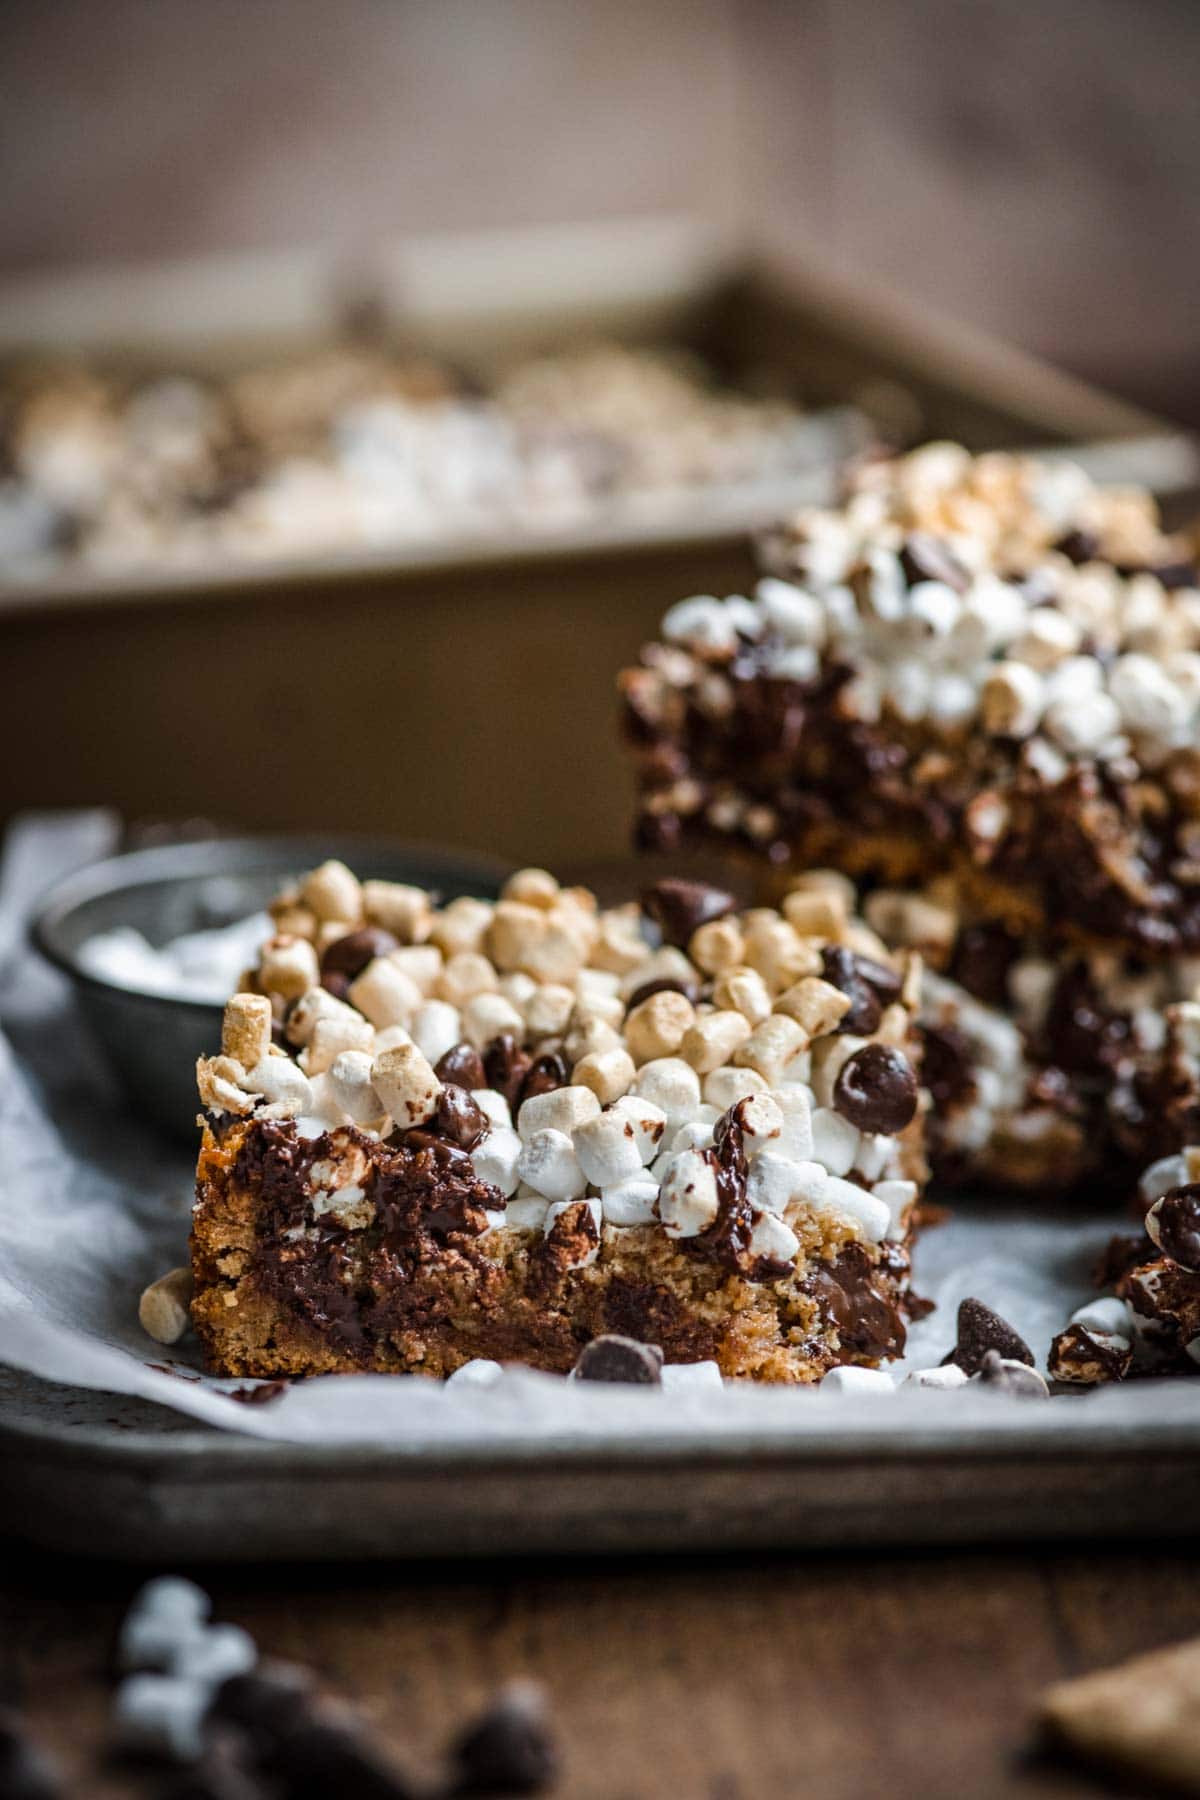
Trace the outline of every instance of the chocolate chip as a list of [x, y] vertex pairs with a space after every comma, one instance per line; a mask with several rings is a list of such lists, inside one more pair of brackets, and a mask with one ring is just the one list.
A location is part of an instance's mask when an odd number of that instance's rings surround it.
[[916, 1076], [907, 1058], [899, 1050], [880, 1044], [872, 1043], [855, 1052], [842, 1067], [835, 1082], [832, 1099], [834, 1108], [861, 1131], [889, 1135], [903, 1130], [911, 1121], [917, 1110], [918, 1090]]
[[247, 1405], [260, 1406], [269, 1404], [279, 1399], [288, 1391], [289, 1383], [285, 1380], [260, 1381], [252, 1387], [240, 1387], [230, 1392], [229, 1397], [238, 1402]]
[[321, 976], [321, 986], [335, 998], [339, 1000], [346, 1001], [352, 979], [350, 976], [335, 971], [331, 971]]
[[938, 581], [961, 593], [965, 593], [970, 585], [970, 577], [967, 571], [946, 545], [936, 537], [928, 533], [918, 532], [912, 534], [905, 542], [899, 554], [899, 560], [907, 582], [910, 587], [924, 581]]
[[834, 1028], [837, 1034], [868, 1035], [878, 1027], [883, 1013], [884, 998], [867, 977], [866, 969], [881, 969], [882, 965], [870, 964], [842, 946], [826, 946], [821, 952], [823, 977], [849, 998], [851, 1007]]
[[554, 1091], [568, 1083], [569, 1071], [565, 1057], [558, 1051], [544, 1052], [533, 1060], [521, 1085], [519, 1104], [536, 1095]]
[[444, 1085], [458, 1087], [469, 1091], [481, 1089], [488, 1085], [483, 1060], [478, 1051], [466, 1042], [461, 1042], [445, 1052], [435, 1065], [435, 1074]]
[[312, 1703], [314, 1683], [311, 1673], [300, 1665], [270, 1660], [260, 1663], [251, 1671], [229, 1678], [217, 1689], [208, 1717], [219, 1724], [235, 1727], [247, 1741], [257, 1759], [266, 1756], [284, 1734], [297, 1728]]
[[975, 1089], [970, 1045], [964, 1034], [956, 1027], [948, 1025], [925, 1025], [920, 1027], [922, 1079], [930, 1093], [935, 1110], [953, 1106], [971, 1097]]
[[365, 926], [336, 939], [327, 946], [321, 957], [321, 973], [323, 986], [327, 975], [345, 976], [350, 982], [359, 975], [371, 961], [397, 948], [398, 940], [385, 930], [372, 926]]
[[728, 892], [710, 884], [678, 878], [665, 878], [646, 890], [641, 897], [642, 910], [659, 926], [665, 943], [685, 949], [695, 931], [703, 924], [726, 916], [737, 909], [737, 899]]
[[1115, 564], [1119, 574], [1126, 578], [1142, 573], [1149, 573], [1155, 576], [1164, 588], [1171, 590], [1200, 586], [1200, 572], [1194, 562], [1182, 559], [1158, 564]]
[[255, 1772], [248, 1764], [243, 1746], [235, 1740], [221, 1738], [207, 1746], [200, 1760], [160, 1790], [158, 1800], [266, 1800], [267, 1791]]
[[487, 1085], [495, 1089], [504, 1096], [515, 1115], [523, 1084], [531, 1066], [531, 1059], [511, 1033], [503, 1033], [486, 1046], [483, 1059]]
[[972, 924], [963, 928], [958, 935], [950, 972], [970, 993], [989, 1004], [1003, 1006], [1008, 1002], [1008, 974], [1020, 950], [1019, 942], [1001, 926], [993, 924]]
[[463, 1150], [470, 1151], [482, 1140], [489, 1128], [489, 1118], [467, 1090], [455, 1085], [444, 1085], [438, 1100], [435, 1115], [435, 1128], [438, 1133]]
[[40, 1750], [31, 1743], [15, 1715], [5, 1710], [0, 1712], [0, 1795], [6, 1800], [57, 1800], [64, 1790], [57, 1771]]
[[1095, 533], [1081, 529], [1074, 529], [1061, 536], [1052, 547], [1073, 563], [1078, 565], [1093, 561], [1098, 555], [1101, 543]]
[[699, 987], [694, 983], [671, 977], [660, 977], [645, 982], [632, 993], [627, 1002], [627, 1011], [632, 1011], [645, 1000], [659, 992], [678, 992], [695, 1005], [699, 998]]
[[660, 1347], [617, 1334], [606, 1334], [593, 1339], [582, 1351], [572, 1371], [574, 1379], [615, 1383], [660, 1384], [663, 1355]]
[[943, 1364], [955, 1363], [971, 1376], [979, 1372], [986, 1354], [993, 1351], [1002, 1358], [1033, 1366], [1034, 1354], [1015, 1330], [997, 1314], [976, 1298], [968, 1297], [960, 1303], [957, 1316], [957, 1344], [943, 1359]]
[[281, 1781], [283, 1800], [332, 1800], [333, 1796], [353, 1796], [353, 1800], [414, 1800], [415, 1791], [405, 1777], [376, 1750], [350, 1721], [311, 1718], [283, 1736], [269, 1762], [270, 1773]]
[[1041, 1375], [1022, 1360], [1004, 1358], [995, 1349], [985, 1352], [979, 1370], [971, 1379], [993, 1391], [1024, 1399], [1045, 1399], [1049, 1397], [1048, 1387]]
[[505, 1687], [485, 1712], [461, 1734], [451, 1751], [456, 1780], [452, 1791], [459, 1795], [526, 1795], [544, 1790], [555, 1781], [560, 1766], [557, 1746], [545, 1718], [545, 1702], [540, 1688], [530, 1682], [514, 1682]]
[[1200, 1271], [1200, 1184], [1193, 1183], [1176, 1187], [1168, 1191], [1153, 1209], [1156, 1240], [1164, 1255], [1188, 1271]]

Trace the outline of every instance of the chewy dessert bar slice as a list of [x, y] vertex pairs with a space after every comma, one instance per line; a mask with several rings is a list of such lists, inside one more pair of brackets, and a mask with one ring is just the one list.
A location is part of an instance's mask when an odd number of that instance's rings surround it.
[[661, 637], [622, 678], [627, 730], [640, 782], [639, 842], [650, 849], [713, 844], [752, 866], [766, 894], [796, 865], [818, 858], [881, 890], [865, 899], [866, 919], [889, 940], [918, 947], [938, 974], [926, 984], [926, 1079], [935, 1099], [929, 1148], [938, 1172], [1058, 1189], [1125, 1154], [1143, 1161], [1181, 1143], [1178, 1082], [1163, 1114], [1161, 1056], [1172, 1030], [1166, 1009], [1194, 999], [1200, 975], [1200, 599], [1188, 545], [1163, 533], [1147, 494], [1099, 490], [1071, 466], [932, 445], [903, 459], [862, 464], [837, 510], [805, 512], [763, 541], [764, 575], [752, 599], [697, 597], [668, 612]]
[[921, 964], [911, 952], [895, 957], [852, 912], [849, 884], [835, 874], [800, 874], [778, 907], [740, 911], [732, 895], [697, 882], [662, 880], [635, 902], [609, 910], [537, 869], [513, 875], [496, 904], [463, 897], [439, 908], [420, 890], [356, 879], [342, 864], [324, 864], [274, 907], [277, 930], [226, 1011], [221, 1052], [198, 1065], [203, 1114], [192, 1244], [195, 1325], [212, 1368], [231, 1375], [272, 1376], [355, 1370], [420, 1371], [443, 1377], [474, 1357], [507, 1359], [565, 1373], [591, 1338], [612, 1331], [660, 1346], [669, 1363], [715, 1359], [726, 1376], [805, 1383], [840, 1363], [874, 1364], [902, 1350], [912, 1236], [925, 1172], [914, 1019]]

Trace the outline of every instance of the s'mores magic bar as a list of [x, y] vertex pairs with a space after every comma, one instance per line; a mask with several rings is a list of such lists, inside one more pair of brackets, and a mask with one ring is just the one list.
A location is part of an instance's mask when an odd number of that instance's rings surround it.
[[1195, 1070], [1200, 970], [1200, 590], [1191, 547], [1163, 530], [1149, 494], [1098, 488], [1075, 466], [933, 444], [900, 459], [867, 461], [852, 472], [838, 508], [804, 511], [760, 541], [761, 578], [752, 598], [693, 597], [667, 612], [661, 636], [622, 677], [626, 729], [640, 784], [639, 842], [652, 850], [715, 846], [756, 868], [765, 894], [797, 867], [830, 864], [864, 884], [864, 917], [889, 942], [920, 950], [933, 971], [925, 987], [925, 1078], [933, 1099], [929, 1149], [938, 1171], [1057, 1189], [1122, 1157], [1132, 1166], [1196, 1140], [1200, 1116]]
[[694, 882], [667, 879], [614, 910], [537, 869], [513, 875], [496, 903], [463, 897], [441, 907], [419, 889], [358, 879], [341, 864], [326, 863], [274, 906], [276, 932], [226, 1010], [221, 1050], [197, 1069], [204, 1108], [192, 1241], [193, 1319], [211, 1368], [235, 1376], [291, 1376], [332, 1371], [418, 1371], [442, 1377], [479, 1356], [568, 1372], [589, 1340], [612, 1331], [660, 1346], [669, 1364], [715, 1359], [726, 1376], [809, 1383], [837, 1364], [873, 1365], [903, 1349], [912, 1236], [925, 1172], [914, 1016], [921, 968], [916, 953], [893, 954], [853, 913], [851, 885], [835, 873], [798, 873], [777, 906], [741, 911], [731, 894]]

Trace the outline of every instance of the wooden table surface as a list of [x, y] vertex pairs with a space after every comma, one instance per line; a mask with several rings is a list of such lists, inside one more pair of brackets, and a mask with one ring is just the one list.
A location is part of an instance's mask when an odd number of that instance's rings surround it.
[[[256, 1567], [190, 1571], [213, 1593], [216, 1617], [246, 1626], [266, 1653], [309, 1662], [336, 1692], [356, 1696], [375, 1728], [418, 1773], [431, 1774], [444, 1738], [503, 1679], [535, 1676], [548, 1688], [566, 1760], [561, 1800], [744, 1800], [796, 1795], [821, 1800], [994, 1800], [1075, 1800], [1110, 1789], [1029, 1757], [1029, 1708], [1044, 1684], [1200, 1632], [1200, 1551], [1188, 1544], [900, 1554], [592, 1562], [294, 1568]], [[36, 1734], [59, 1749], [79, 1794], [98, 1799], [147, 1792], [146, 1784], [98, 1766], [110, 1689], [106, 1661], [116, 1625], [143, 1572], [53, 1557], [0, 1543], [0, 1694], [22, 1705]]]

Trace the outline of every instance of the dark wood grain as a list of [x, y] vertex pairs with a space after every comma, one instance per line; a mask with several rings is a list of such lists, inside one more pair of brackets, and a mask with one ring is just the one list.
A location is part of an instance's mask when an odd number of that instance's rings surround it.
[[[1065, 1800], [1101, 1791], [1089, 1778], [1030, 1758], [1028, 1719], [1044, 1684], [1200, 1631], [1200, 1554], [1190, 1547], [870, 1556], [566, 1564], [200, 1571], [220, 1617], [247, 1626], [266, 1652], [311, 1662], [334, 1690], [356, 1696], [375, 1728], [416, 1771], [430, 1777], [446, 1736], [494, 1685], [515, 1674], [537, 1677], [549, 1688], [568, 1763], [561, 1800], [759, 1800], [760, 1796], [808, 1795], [825, 1799]], [[0, 1584], [0, 1680], [42, 1739], [59, 1747], [83, 1793], [100, 1800], [146, 1790], [123, 1771], [96, 1772], [106, 1724], [108, 1645], [138, 1574], [10, 1550]]]

